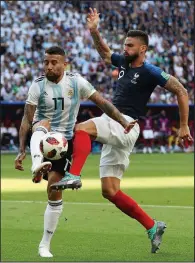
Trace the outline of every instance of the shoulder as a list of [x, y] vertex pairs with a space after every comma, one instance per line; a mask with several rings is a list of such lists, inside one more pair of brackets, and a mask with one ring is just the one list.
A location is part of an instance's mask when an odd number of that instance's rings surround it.
[[41, 75], [41, 76], [35, 79], [34, 82], [37, 83], [38, 82], [46, 80], [45, 79], [45, 75]]
[[146, 62], [145, 61], [144, 67], [145, 65], [145, 68], [151, 75], [156, 77], [160, 79], [163, 79], [168, 80], [170, 76], [170, 74], [166, 73], [164, 70], [159, 67]]
[[66, 72], [66, 77], [68, 80], [69, 85], [72, 86], [73, 84], [73, 86], [81, 84], [84, 80], [85, 82], [85, 80], [79, 73], [75, 72]]
[[154, 65], [147, 62], [145, 62], [144, 65], [145, 69], [150, 72], [153, 73], [154, 71], [154, 73], [158, 72], [162, 72], [162, 69], [159, 67]]
[[43, 88], [44, 84], [46, 78], [45, 75], [41, 75], [41, 76], [33, 80], [29, 89], [29, 93], [34, 92], [32, 93], [36, 92], [36, 93], [38, 92], [39, 93], [42, 88]]

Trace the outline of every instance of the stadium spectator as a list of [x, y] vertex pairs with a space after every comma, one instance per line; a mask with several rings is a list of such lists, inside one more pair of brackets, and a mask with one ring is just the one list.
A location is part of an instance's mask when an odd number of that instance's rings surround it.
[[178, 127], [176, 127], [177, 125], [173, 123], [170, 128], [169, 130], [168, 137], [167, 142], [168, 140], [168, 151], [171, 153], [175, 152], [175, 150], [176, 152], [178, 148], [181, 148], [178, 145]]
[[1, 132], [0, 136], [1, 142], [1, 149], [4, 150], [8, 150], [10, 145], [11, 136], [8, 132], [8, 129], [2, 121], [1, 126]]
[[4, 122], [2, 122], [1, 125], [1, 132], [0, 133], [1, 139], [6, 132], [7, 134], [8, 129], [7, 126], [6, 128]]
[[17, 150], [18, 148], [16, 146], [18, 143], [18, 131], [16, 127], [14, 122], [12, 122], [10, 127], [9, 127], [7, 131], [11, 136], [10, 144], [10, 148], [13, 150]]
[[151, 110], [149, 110], [146, 115], [147, 116], [143, 118], [144, 120], [143, 134], [144, 144], [143, 153], [151, 153], [154, 151], [152, 151], [154, 135], [153, 130], [153, 117], [151, 115]]
[[158, 138], [160, 147], [160, 152], [165, 154], [166, 152], [166, 148], [168, 141], [167, 142], [168, 138], [168, 137], [170, 126], [170, 122], [168, 118], [166, 116], [166, 112], [167, 111], [163, 110], [161, 111], [161, 115], [158, 121], [159, 123], [158, 122], [159, 130], [159, 134]]
[[[44, 49], [56, 44], [63, 46], [70, 58], [70, 69], [82, 73], [95, 86], [98, 78], [100, 86], [101, 93], [108, 99], [112, 100], [115, 82], [112, 76], [113, 67], [104, 67], [104, 63], [101, 62], [97, 52], [94, 48], [91, 37], [86, 27], [85, 22], [87, 12], [90, 2], [47, 1], [49, 2], [31, 1], [1, 1], [1, 33], [2, 43], [6, 43], [6, 48], [2, 49], [1, 63], [3, 100], [8, 101], [25, 100], [23, 88], [29, 89], [29, 81], [38, 77], [43, 70], [41, 60], [44, 53]], [[135, 29], [147, 30], [150, 38], [150, 47], [147, 53], [147, 58], [148, 62], [161, 67], [166, 71], [179, 78], [182, 84], [188, 89], [190, 98], [190, 103], [194, 103], [194, 88], [191, 83], [194, 81], [194, 64], [193, 41], [194, 28], [193, 11], [194, 2], [190, 1], [181, 2], [179, 1], [110, 1], [99, 2], [97, 1], [93, 3], [100, 11], [102, 15], [100, 23], [102, 30], [103, 40], [107, 39], [108, 44], [112, 47], [113, 51], [118, 52], [121, 50], [124, 40], [124, 32], [127, 32], [130, 26]], [[176, 99], [174, 95], [156, 89], [150, 100], [151, 103], [165, 103], [169, 104], [176, 103]], [[7, 87], [7, 79], [12, 80], [9, 88]]]

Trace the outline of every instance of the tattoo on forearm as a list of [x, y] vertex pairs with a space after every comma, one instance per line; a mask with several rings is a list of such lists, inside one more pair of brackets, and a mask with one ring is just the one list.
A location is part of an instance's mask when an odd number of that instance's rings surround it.
[[99, 95], [99, 93], [91, 95], [94, 97], [92, 99], [97, 106], [110, 117], [118, 122], [124, 127], [126, 126], [127, 122], [127, 121], [116, 107], [111, 103]]
[[175, 77], [171, 76], [169, 80], [167, 82], [165, 86], [165, 90], [166, 89], [176, 94], [177, 96], [178, 103], [179, 109], [180, 120], [180, 124], [184, 124], [186, 125], [188, 121], [189, 110], [188, 101], [188, 93], [186, 89], [183, 86]]
[[106, 59], [106, 55], [109, 51], [110, 53], [110, 50], [108, 46], [106, 45], [101, 37], [99, 32], [98, 31], [96, 32], [91, 32], [91, 35], [93, 39], [95, 47], [99, 53], [103, 60], [105, 57]]
[[171, 76], [169, 80], [167, 82], [165, 86], [165, 89], [174, 93], [178, 96], [188, 96], [188, 92], [187, 91], [183, 86], [175, 77]]

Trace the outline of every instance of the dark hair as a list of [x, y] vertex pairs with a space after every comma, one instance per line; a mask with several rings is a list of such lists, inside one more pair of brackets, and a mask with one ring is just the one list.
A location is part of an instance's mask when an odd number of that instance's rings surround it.
[[58, 55], [65, 56], [65, 52], [61, 47], [57, 46], [53, 46], [45, 50], [45, 53], [52, 55]]
[[139, 30], [129, 30], [127, 33], [126, 37], [136, 37], [141, 39], [144, 43], [144, 44], [148, 46], [149, 42], [149, 39], [148, 34], [143, 31]]

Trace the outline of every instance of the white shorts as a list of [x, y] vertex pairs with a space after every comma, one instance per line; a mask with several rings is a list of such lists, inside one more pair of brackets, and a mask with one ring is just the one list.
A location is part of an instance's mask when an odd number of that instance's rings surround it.
[[[120, 179], [125, 171], [129, 164], [129, 156], [132, 151], [136, 141], [138, 138], [140, 130], [138, 123], [135, 124], [135, 125], [128, 134], [124, 134], [124, 128], [120, 124], [109, 117], [105, 113], [100, 117], [90, 119], [95, 123], [97, 131], [97, 136], [96, 141], [103, 143], [101, 154], [100, 163], [100, 177], [116, 177]], [[122, 115], [130, 122], [135, 120], [134, 119], [126, 115]]]
[[154, 137], [154, 135], [153, 130], [143, 130], [143, 138], [146, 139], [153, 139]]

